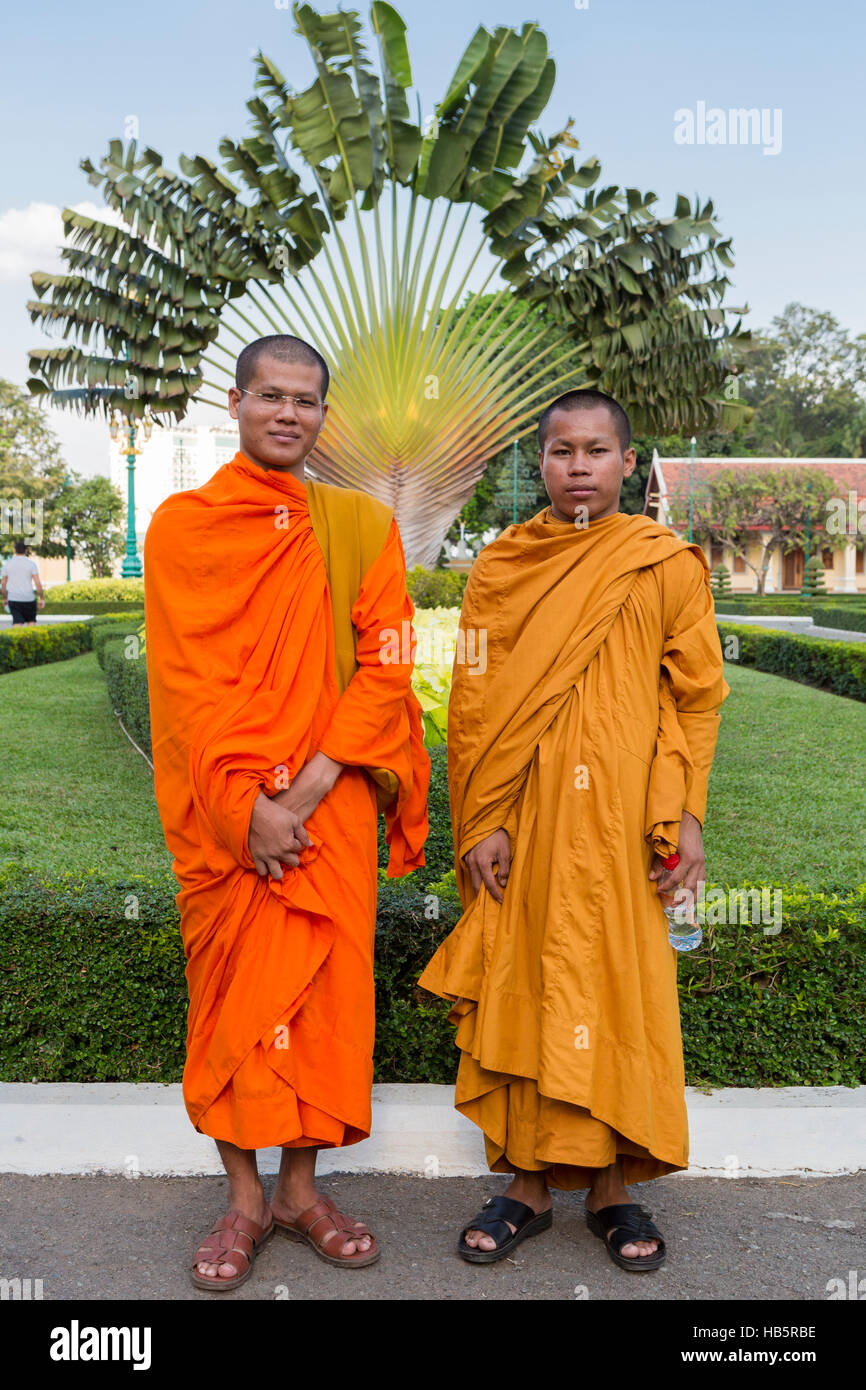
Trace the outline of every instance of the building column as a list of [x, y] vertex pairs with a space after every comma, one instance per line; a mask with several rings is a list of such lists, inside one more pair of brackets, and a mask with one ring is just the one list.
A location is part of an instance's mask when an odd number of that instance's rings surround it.
[[845, 547], [844, 556], [844, 571], [834, 592], [857, 593], [857, 580], [855, 567], [856, 559], [856, 550], [853, 542], [849, 542]]

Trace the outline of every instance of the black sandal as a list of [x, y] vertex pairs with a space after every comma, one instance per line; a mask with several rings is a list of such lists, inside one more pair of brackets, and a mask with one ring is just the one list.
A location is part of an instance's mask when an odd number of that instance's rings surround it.
[[[587, 1226], [592, 1233], [602, 1239], [613, 1262], [623, 1269], [638, 1272], [651, 1271], [661, 1266], [665, 1262], [666, 1246], [661, 1234], [651, 1220], [652, 1213], [638, 1204], [629, 1203], [611, 1205], [594, 1212], [585, 1208]], [[658, 1240], [658, 1248], [651, 1254], [631, 1258], [625, 1257], [620, 1253], [624, 1245], [640, 1240]]]
[[[501, 1195], [487, 1200], [477, 1218], [467, 1224], [461, 1232], [457, 1249], [463, 1259], [480, 1264], [494, 1262], [506, 1256], [525, 1238], [538, 1234], [552, 1226], [552, 1209], [537, 1214], [527, 1205], [505, 1196]], [[468, 1230], [477, 1230], [502, 1243], [490, 1251], [474, 1248], [466, 1244], [465, 1237]], [[510, 1222], [516, 1228], [513, 1234], [506, 1223]]]

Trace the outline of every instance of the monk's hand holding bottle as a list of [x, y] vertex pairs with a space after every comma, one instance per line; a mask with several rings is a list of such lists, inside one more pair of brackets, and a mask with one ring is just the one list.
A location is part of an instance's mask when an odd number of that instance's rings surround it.
[[294, 867], [298, 866], [300, 850], [312, 843], [303, 825], [303, 817], [296, 811], [279, 804], [276, 797], [272, 798], [261, 791], [254, 804], [250, 820], [248, 839], [249, 849], [256, 871], [260, 877], [271, 876], [281, 881], [283, 875], [283, 865]]
[[[497, 903], [502, 903], [510, 870], [511, 858], [511, 849], [509, 837], [504, 828], [500, 828], [474, 846], [463, 857], [463, 861], [470, 873], [473, 888], [477, 895], [483, 882]], [[494, 873], [493, 865], [496, 864], [498, 872]]]
[[705, 873], [705, 860], [701, 823], [692, 813], [683, 810], [677, 849], [679, 862], [675, 869], [666, 869], [660, 856], [655, 854], [649, 875], [649, 879], [657, 879], [657, 893], [671, 895], [677, 893], [680, 886], [691, 895], [688, 899], [680, 892], [679, 902], [688, 904], [693, 911]]

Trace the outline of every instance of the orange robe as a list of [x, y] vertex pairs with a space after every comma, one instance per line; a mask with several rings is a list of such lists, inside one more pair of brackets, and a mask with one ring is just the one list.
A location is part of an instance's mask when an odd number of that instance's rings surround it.
[[[365, 494], [265, 471], [239, 454], [201, 488], [171, 496], [155, 512], [145, 540], [146, 643], [156, 795], [168, 849], [174, 855], [190, 1003], [183, 1094], [195, 1129], [247, 1149], [273, 1145], [348, 1145], [367, 1137], [370, 1131], [374, 1008], [373, 958], [377, 870], [377, 808], [385, 809], [392, 878], [423, 864], [429, 772], [420, 707], [411, 689], [411, 654], [382, 663], [382, 631], [396, 630], [415, 613], [405, 587], [405, 559], [392, 510]], [[282, 790], [318, 750], [347, 765], [305, 824], [312, 843], [280, 881], [257, 876], [247, 843], [250, 815], [258, 793]]]
[[[488, 1164], [493, 1171], [550, 1169], [548, 1182], [558, 1188], [584, 1187], [621, 1153], [626, 1184], [688, 1166], [688, 1133], [674, 952], [655, 884], [648, 878], [654, 847], [666, 856], [676, 848], [683, 808], [703, 820], [721, 703], [728, 693], [704, 554], [646, 517], [616, 513], [581, 528], [552, 518], [549, 507], [526, 523], [510, 527], [477, 558], [465, 591], [449, 709], [448, 763], [457, 878], [464, 914], [419, 978], [423, 987], [453, 1001], [460, 1058], [455, 1105], [484, 1131]], [[500, 826], [508, 831], [513, 859], [501, 906], [483, 884], [476, 895], [461, 857]]]

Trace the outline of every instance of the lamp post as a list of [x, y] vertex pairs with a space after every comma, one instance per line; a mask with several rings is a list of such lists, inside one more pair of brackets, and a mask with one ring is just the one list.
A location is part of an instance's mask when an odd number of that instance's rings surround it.
[[693, 486], [694, 468], [696, 444], [696, 437], [691, 437], [689, 480], [689, 523], [688, 538], [690, 545], [693, 540]]
[[[71, 579], [71, 535], [67, 512], [67, 524], [65, 529], [66, 537], [66, 579], [68, 583]], [[64, 488], [69, 487], [70, 483], [69, 473], [67, 472], [64, 479]]]
[[149, 440], [153, 425], [152, 419], [146, 414], [137, 426], [135, 419], [117, 412], [110, 423], [110, 434], [113, 441], [120, 441], [120, 454], [125, 454], [127, 463], [127, 527], [126, 550], [121, 567], [121, 575], [125, 578], [140, 578], [143, 572], [142, 564], [137, 547], [135, 524], [135, 506], [134, 477], [135, 459], [142, 451], [136, 447], [136, 435], [139, 427], [143, 430], [145, 443]]

